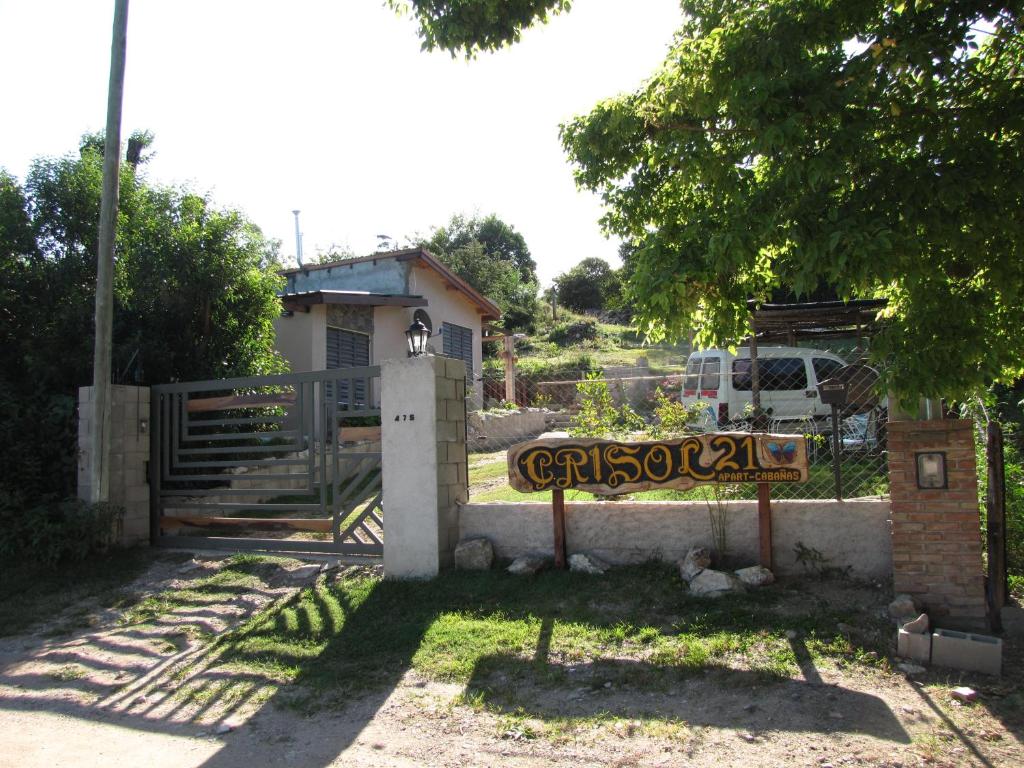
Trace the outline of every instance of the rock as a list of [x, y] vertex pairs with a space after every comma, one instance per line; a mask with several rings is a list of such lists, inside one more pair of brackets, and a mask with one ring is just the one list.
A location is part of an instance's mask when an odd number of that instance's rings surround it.
[[193, 559], [187, 562], [181, 566], [178, 570], [179, 573], [186, 573], [199, 568], [203, 568], [203, 563], [198, 561], [193, 558]]
[[508, 566], [507, 571], [512, 574], [517, 575], [532, 575], [543, 569], [547, 564], [548, 560], [542, 557], [530, 555], [526, 555], [518, 557]]
[[917, 675], [925, 673], [926, 669], [922, 666], [910, 663], [900, 663], [896, 667], [906, 675]]
[[610, 566], [600, 559], [592, 555], [581, 553], [574, 553], [569, 558], [569, 565], [570, 571], [590, 574], [593, 575], [602, 575], [607, 571]]
[[913, 597], [908, 594], [897, 594], [888, 607], [889, 616], [895, 619], [908, 619], [919, 614], [918, 608], [914, 601]]
[[692, 595], [703, 597], [718, 597], [725, 594], [745, 591], [745, 585], [732, 574], [705, 568], [690, 581], [689, 590]]
[[795, 630], [787, 630], [785, 634], [788, 640], [794, 640], [799, 637], [799, 633]]
[[301, 584], [309, 582], [316, 578], [322, 568], [322, 564], [309, 564], [286, 570], [285, 575], [285, 579], [292, 584]]
[[735, 571], [735, 575], [746, 585], [754, 587], [761, 587], [773, 583], [775, 579], [773, 573], [768, 569], [762, 566], [757, 565]]
[[689, 582], [704, 570], [710, 566], [711, 561], [710, 552], [707, 548], [701, 547], [697, 547], [690, 550], [685, 557], [679, 564], [680, 575], [684, 581]]
[[460, 570], [466, 570], [485, 571], [491, 568], [494, 558], [493, 546], [489, 540], [481, 537], [460, 541], [454, 551], [454, 559], [455, 567]]
[[903, 623], [902, 629], [907, 632], [913, 634], [926, 634], [929, 628], [929, 618], [927, 614], [922, 613], [915, 619], [904, 624]]
[[952, 689], [951, 694], [953, 698], [965, 702], [974, 702], [977, 698], [977, 692], [969, 687], [963, 686]]
[[215, 727], [215, 733], [220, 735], [232, 732], [234, 730], [234, 726], [228, 723], [221, 723]]

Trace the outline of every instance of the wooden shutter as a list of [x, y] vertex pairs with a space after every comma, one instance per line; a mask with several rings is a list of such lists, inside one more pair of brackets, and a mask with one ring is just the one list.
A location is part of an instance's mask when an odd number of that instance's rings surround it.
[[463, 360], [466, 365], [466, 378], [472, 378], [474, 373], [473, 360], [473, 334], [471, 329], [445, 322], [442, 326], [443, 355]]
[[[370, 365], [369, 342], [369, 335], [336, 328], [327, 327], [326, 367], [330, 369], [361, 367]], [[349, 380], [338, 381], [338, 405], [348, 408], [360, 408], [366, 405], [366, 379], [359, 379], [352, 382], [353, 386], [351, 393]]]

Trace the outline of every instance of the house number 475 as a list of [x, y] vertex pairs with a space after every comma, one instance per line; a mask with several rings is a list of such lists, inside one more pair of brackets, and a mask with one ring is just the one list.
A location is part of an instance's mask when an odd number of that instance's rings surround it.
[[399, 421], [411, 421], [415, 420], [415, 414], [400, 414], [395, 416], [394, 421], [398, 422]]

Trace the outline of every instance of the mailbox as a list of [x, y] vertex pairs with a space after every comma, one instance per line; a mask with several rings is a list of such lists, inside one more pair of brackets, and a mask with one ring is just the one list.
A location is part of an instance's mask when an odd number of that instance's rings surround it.
[[848, 393], [848, 384], [836, 378], [831, 378], [818, 383], [818, 389], [819, 397], [822, 404], [834, 406], [842, 406], [847, 403]]

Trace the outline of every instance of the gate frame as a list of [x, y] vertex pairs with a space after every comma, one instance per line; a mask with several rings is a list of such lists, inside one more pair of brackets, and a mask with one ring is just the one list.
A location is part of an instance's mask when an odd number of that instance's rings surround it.
[[[381, 451], [351, 452], [350, 456], [359, 456], [357, 467], [368, 457], [377, 457], [378, 476], [376, 494], [364, 512], [342, 530], [340, 525], [352, 512], [339, 493], [341, 452], [338, 419], [380, 416], [381, 408], [365, 407], [373, 402], [374, 391], [373, 380], [380, 377], [379, 365], [310, 372], [208, 380], [158, 385], [151, 388], [149, 485], [150, 507], [150, 539], [153, 546], [204, 549], [225, 549], [383, 556], [383, 538], [369, 530], [363, 523], [369, 516], [383, 532], [383, 520], [374, 512], [382, 507], [383, 460]], [[309, 456], [310, 471], [306, 493], [313, 494], [319, 489], [321, 511], [330, 508], [332, 541], [302, 540], [244, 537], [184, 536], [160, 533], [166, 497], [162, 494], [165, 470], [170, 471], [171, 454], [176, 452], [175, 431], [167, 435], [173, 442], [165, 446], [165, 429], [181, 429], [179, 420], [188, 407], [176, 415], [169, 396], [216, 391], [267, 386], [293, 387], [299, 410], [299, 433], [309, 427], [309, 434], [300, 434], [299, 438]], [[363, 381], [368, 403], [353, 410], [339, 411], [337, 397], [328, 397], [326, 392], [339, 390], [342, 381], [348, 381], [348, 391], [354, 391], [356, 382]], [[367, 491], [369, 484], [363, 486], [371, 468], [358, 468], [353, 474], [356, 488]], [[330, 465], [331, 501], [327, 502], [327, 487], [322, 478]], [[373, 541], [361, 542], [354, 533], [360, 529]], [[307, 406], [303, 396], [307, 391], [312, 402]], [[233, 406], [229, 404], [212, 410], [227, 410]], [[259, 508], [261, 504], [257, 502], [243, 508]], [[316, 482], [318, 467], [321, 483]], [[246, 466], [241, 460], [234, 466]], [[279, 518], [285, 524], [290, 518]], [[246, 407], [242, 402], [233, 407]]]

